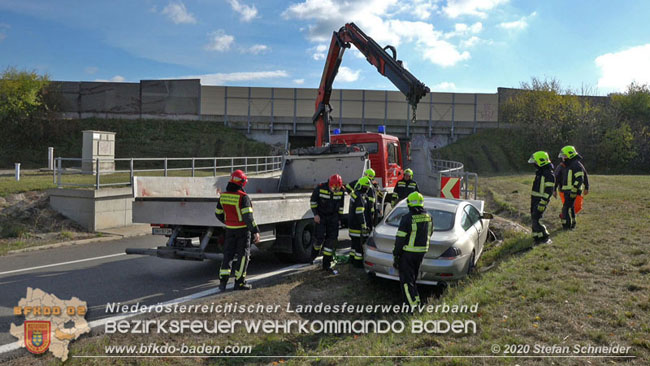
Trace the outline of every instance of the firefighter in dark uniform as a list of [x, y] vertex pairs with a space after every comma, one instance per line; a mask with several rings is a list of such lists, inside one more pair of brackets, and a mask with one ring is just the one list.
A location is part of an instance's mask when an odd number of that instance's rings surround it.
[[407, 198], [407, 204], [409, 208], [409, 212], [402, 217], [399, 226], [396, 236], [395, 247], [393, 252], [394, 260], [393, 266], [399, 270], [400, 283], [404, 301], [412, 307], [420, 304], [420, 299], [416, 283], [419, 270], [422, 261], [429, 248], [429, 243], [433, 230], [433, 223], [431, 217], [424, 208], [424, 197], [418, 192], [412, 192]]
[[399, 181], [395, 187], [393, 194], [392, 206], [394, 207], [397, 203], [408, 197], [411, 193], [416, 192], [420, 192], [417, 183], [413, 179], [413, 171], [409, 168], [404, 171], [404, 175], [403, 179]]
[[258, 243], [260, 239], [259, 229], [253, 217], [253, 209], [250, 198], [244, 190], [248, 178], [242, 170], [234, 170], [225, 192], [221, 193], [215, 211], [216, 217], [226, 225], [224, 255], [219, 272], [220, 282], [220, 291], [225, 291], [227, 283], [233, 269], [235, 273], [235, 290], [248, 290], [252, 287], [245, 282], [247, 268], [249, 264], [251, 237], [254, 243]]
[[560, 219], [565, 230], [573, 229], [576, 227], [575, 210], [574, 206], [577, 196], [582, 194], [587, 195], [589, 188], [588, 176], [584, 167], [580, 161], [581, 157], [573, 146], [568, 145], [562, 148], [558, 156], [563, 159], [564, 168], [558, 171], [557, 182], [557, 186], [564, 196], [564, 202]]
[[[370, 219], [367, 223], [370, 230], [374, 227], [375, 222], [377, 222], [381, 214], [381, 200], [379, 188], [377, 184], [374, 180], [376, 174], [373, 168], [369, 168], [364, 171], [363, 177], [368, 177], [372, 184], [371, 188], [368, 192], [367, 199], [370, 204], [370, 213], [366, 216], [370, 218]], [[345, 187], [348, 194], [351, 194], [354, 190], [355, 185], [360, 181], [358, 179], [348, 183]]]
[[343, 213], [344, 203], [343, 181], [340, 175], [336, 174], [330, 177], [328, 181], [320, 184], [315, 188], [311, 196], [311, 207], [314, 217], [314, 221], [316, 225], [315, 240], [312, 251], [312, 261], [322, 249], [323, 258], [322, 265], [324, 270], [332, 270], [332, 259], [336, 252], [337, 241], [340, 221]]
[[361, 177], [355, 185], [355, 190], [350, 194], [348, 220], [349, 233], [351, 240], [351, 248], [350, 255], [351, 263], [356, 267], [363, 268], [363, 245], [370, 232], [368, 223], [369, 219], [370, 204], [368, 200], [368, 195], [371, 188], [371, 183], [369, 177]]
[[549, 234], [545, 226], [539, 223], [547, 207], [554, 189], [555, 183], [554, 168], [547, 153], [543, 151], [537, 151], [531, 155], [528, 163], [537, 165], [537, 169], [531, 192], [531, 205], [532, 235], [536, 244], [545, 243], [550, 243]]

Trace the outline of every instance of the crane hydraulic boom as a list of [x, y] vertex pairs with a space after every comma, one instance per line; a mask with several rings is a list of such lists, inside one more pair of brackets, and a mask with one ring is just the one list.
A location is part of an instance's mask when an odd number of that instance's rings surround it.
[[[329, 129], [331, 108], [330, 101], [333, 83], [339, 69], [345, 49], [353, 45], [366, 57], [367, 61], [376, 67], [379, 73], [386, 77], [405, 95], [408, 102], [413, 107], [413, 120], [415, 120], [415, 110], [418, 102], [431, 90], [403, 67], [401, 60], [397, 60], [396, 49], [392, 46], [387, 46], [383, 48], [363, 32], [353, 23], [348, 23], [333, 34], [326, 63], [323, 72], [315, 105], [316, 111], [313, 117], [313, 121], [316, 127], [316, 147], [323, 146], [330, 141], [330, 133]], [[392, 56], [386, 51], [391, 50]]]

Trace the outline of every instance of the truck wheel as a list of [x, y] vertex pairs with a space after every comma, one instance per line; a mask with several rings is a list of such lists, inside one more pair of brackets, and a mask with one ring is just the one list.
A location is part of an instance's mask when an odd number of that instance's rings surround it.
[[311, 261], [312, 242], [315, 234], [315, 227], [312, 220], [301, 220], [296, 226], [293, 244], [292, 258], [295, 262], [302, 263], [306, 263]]

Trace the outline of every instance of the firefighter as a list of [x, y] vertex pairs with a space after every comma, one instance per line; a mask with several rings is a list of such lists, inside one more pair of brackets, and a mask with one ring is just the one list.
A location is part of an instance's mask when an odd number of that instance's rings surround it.
[[368, 196], [371, 189], [370, 179], [367, 177], [361, 177], [355, 185], [355, 189], [350, 195], [348, 221], [349, 234], [351, 238], [350, 262], [356, 267], [363, 268], [363, 245], [370, 232], [368, 224], [369, 217], [368, 212], [370, 210], [369, 205]]
[[427, 252], [429, 247], [429, 243], [433, 230], [433, 223], [431, 217], [424, 208], [424, 197], [418, 192], [412, 192], [407, 198], [407, 204], [410, 211], [401, 218], [395, 241], [395, 247], [393, 252], [394, 260], [393, 266], [399, 271], [400, 283], [404, 301], [412, 307], [419, 305], [421, 301], [418, 292], [416, 282], [422, 260]]
[[314, 217], [314, 221], [316, 225], [315, 240], [312, 251], [312, 260], [317, 257], [322, 248], [323, 259], [321, 267], [325, 270], [332, 270], [332, 259], [336, 252], [339, 227], [343, 212], [344, 204], [344, 199], [343, 182], [340, 175], [334, 174], [329, 178], [328, 182], [320, 183], [314, 190], [311, 197], [311, 207]]
[[560, 217], [564, 230], [574, 229], [576, 227], [575, 210], [575, 202], [577, 197], [584, 194], [586, 196], [589, 192], [589, 185], [588, 176], [586, 170], [580, 161], [582, 157], [579, 155], [574, 146], [567, 145], [562, 148], [558, 156], [563, 159], [564, 168], [558, 169], [558, 173], [556, 185], [564, 197], [564, 201]]
[[[378, 185], [374, 180], [376, 174], [373, 168], [369, 168], [364, 171], [363, 177], [368, 177], [372, 184], [371, 188], [368, 192], [368, 196], [367, 198], [370, 205], [371, 210], [369, 215], [366, 215], [371, 218], [367, 223], [370, 230], [374, 227], [375, 222], [377, 222], [381, 214], [381, 198], [379, 195], [380, 193]], [[354, 188], [358, 181], [358, 179], [348, 183], [345, 187], [348, 194], [354, 193]]]
[[545, 226], [539, 223], [546, 209], [555, 186], [555, 177], [553, 173], [554, 168], [547, 153], [543, 151], [537, 151], [531, 155], [528, 163], [536, 165], [537, 169], [531, 192], [531, 205], [532, 235], [536, 244], [547, 243], [551, 242], [548, 231]]
[[253, 209], [250, 198], [244, 190], [247, 180], [246, 174], [240, 170], [235, 170], [232, 174], [224, 193], [220, 195], [215, 212], [216, 217], [226, 225], [224, 255], [219, 272], [220, 282], [220, 291], [225, 291], [227, 283], [233, 269], [235, 273], [235, 281], [234, 290], [251, 290], [251, 285], [246, 283], [245, 278], [250, 256], [251, 233], [253, 243], [258, 243], [260, 239], [259, 230], [253, 216]]
[[411, 193], [416, 192], [420, 192], [417, 183], [413, 179], [413, 171], [409, 168], [404, 171], [404, 175], [403, 179], [398, 182], [394, 190], [393, 197], [392, 206], [395, 206], [396, 203], [408, 197]]

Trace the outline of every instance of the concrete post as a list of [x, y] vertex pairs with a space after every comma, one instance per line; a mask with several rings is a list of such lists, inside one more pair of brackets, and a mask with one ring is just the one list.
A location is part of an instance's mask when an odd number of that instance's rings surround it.
[[20, 181], [20, 171], [21, 163], [15, 163], [15, 177], [16, 181]]

